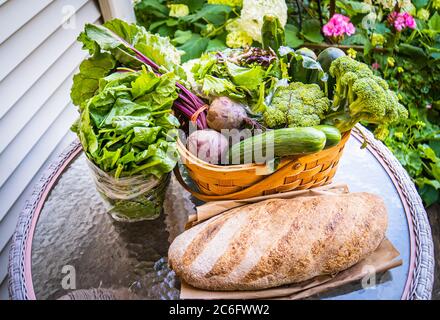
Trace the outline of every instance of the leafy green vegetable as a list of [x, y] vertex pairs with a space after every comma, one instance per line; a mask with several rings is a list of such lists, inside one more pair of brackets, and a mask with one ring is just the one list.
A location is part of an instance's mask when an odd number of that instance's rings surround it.
[[195, 81], [203, 93], [208, 96], [218, 96], [223, 95], [239, 101], [250, 107], [251, 111], [257, 113], [263, 111], [265, 107], [264, 101], [266, 89], [269, 89], [272, 85], [273, 80], [280, 76], [278, 61], [270, 51], [259, 49], [251, 48], [243, 51], [239, 49], [219, 52], [206, 53], [199, 59], [195, 62], [191, 71]]
[[284, 29], [280, 22], [278, 18], [274, 16], [263, 16], [263, 24], [261, 32], [262, 36], [262, 46], [265, 50], [270, 48], [276, 52], [277, 52], [280, 47], [285, 45], [285, 34]]
[[79, 68], [80, 72], [73, 77], [73, 85], [71, 91], [71, 97], [74, 104], [79, 106], [83, 102], [94, 95], [98, 88], [100, 79], [106, 76], [114, 69], [116, 65], [115, 61], [111, 55], [106, 53], [96, 53], [94, 56], [82, 62]]
[[130, 24], [118, 19], [107, 21], [104, 25], [87, 24], [78, 38], [84, 44], [84, 48], [88, 49], [91, 55], [100, 52], [109, 52], [118, 62], [126, 67], [138, 69], [145, 63], [136, 53], [138, 51], [162, 67], [167, 71], [173, 71], [180, 77], [184, 79], [186, 75], [180, 66], [180, 59], [182, 52], [178, 51], [171, 43], [168, 38], [161, 37], [147, 32], [144, 28], [134, 24]]
[[103, 78], [100, 86], [95, 95], [84, 102], [80, 117], [72, 128], [78, 135], [88, 158], [102, 170], [112, 175], [116, 178], [140, 174], [146, 175], [151, 174], [159, 178], [173, 169], [176, 163], [176, 151], [175, 140], [171, 138], [178, 122], [171, 112], [171, 107], [177, 96], [175, 84], [176, 77], [173, 72], [166, 73], [160, 77], [144, 67], [142, 71], [137, 72], [115, 73]]

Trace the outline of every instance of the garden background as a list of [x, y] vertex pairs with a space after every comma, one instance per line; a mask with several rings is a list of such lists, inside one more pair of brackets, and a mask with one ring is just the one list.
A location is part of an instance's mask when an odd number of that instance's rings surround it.
[[317, 52], [329, 46], [338, 46], [351, 56], [370, 65], [375, 72], [381, 75], [398, 94], [400, 101], [409, 111], [409, 118], [392, 127], [380, 137], [407, 170], [417, 187], [426, 207], [440, 203], [440, 14], [440, 0], [366, 0], [362, 1], [340, 0], [253, 0], [188, 0], [176, 1], [154, 0], [135, 1], [135, 12], [138, 23], [145, 26], [148, 30], [171, 38], [174, 45], [185, 52], [183, 62], [198, 57], [204, 52], [219, 50], [230, 47], [260, 46], [260, 30], [262, 18], [265, 14], [276, 15], [285, 26], [286, 43], [292, 48], [307, 47]]

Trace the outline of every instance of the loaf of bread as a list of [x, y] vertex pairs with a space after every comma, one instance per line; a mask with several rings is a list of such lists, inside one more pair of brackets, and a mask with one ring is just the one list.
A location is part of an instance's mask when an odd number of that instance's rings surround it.
[[348, 268], [367, 256], [376, 249], [384, 238], [387, 226], [387, 213], [383, 200], [378, 196], [367, 193], [349, 193], [351, 194], [305, 197], [290, 199], [271, 199], [233, 209], [196, 226], [179, 235], [170, 246], [168, 254], [170, 267], [187, 283], [195, 287], [208, 290], [256, 290], [304, 281], [323, 274], [333, 274]]

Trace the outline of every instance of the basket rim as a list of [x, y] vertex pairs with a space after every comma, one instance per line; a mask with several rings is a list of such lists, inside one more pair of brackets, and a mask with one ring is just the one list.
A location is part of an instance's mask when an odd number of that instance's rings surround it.
[[[181, 140], [179, 136], [177, 139], [177, 148], [180, 155], [184, 159], [183, 164], [186, 164], [188, 161], [192, 163], [198, 164], [199, 166], [208, 167], [213, 170], [223, 172], [227, 172], [240, 171], [244, 169], [249, 169], [266, 168], [266, 163], [261, 164], [251, 163], [244, 164], [226, 165], [220, 165], [212, 164], [203, 160], [199, 158], [195, 155], [191, 153]], [[330, 151], [335, 149], [340, 148], [341, 144], [345, 144], [350, 136], [351, 130], [342, 133], [341, 141], [336, 145], [330, 148], [321, 150], [317, 152], [296, 156], [283, 157], [282, 159], [293, 160], [299, 161], [304, 158], [313, 155], [317, 154], [323, 151]]]

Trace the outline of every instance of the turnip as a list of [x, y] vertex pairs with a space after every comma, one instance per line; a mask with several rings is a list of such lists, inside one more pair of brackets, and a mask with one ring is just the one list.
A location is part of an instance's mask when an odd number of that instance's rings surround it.
[[234, 101], [227, 97], [216, 97], [213, 101], [209, 107], [207, 117], [207, 121], [209, 128], [219, 131], [223, 129], [238, 129], [242, 127], [247, 119], [247, 115], [246, 111], [244, 107], [241, 103]]
[[227, 151], [228, 147], [228, 140], [221, 134], [214, 130], [206, 129], [204, 130], [198, 130], [191, 133], [189, 137], [187, 142], [188, 150], [202, 160], [208, 162], [212, 164], [217, 164], [221, 163], [222, 155]]

